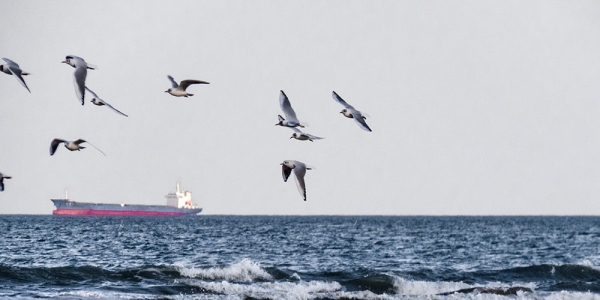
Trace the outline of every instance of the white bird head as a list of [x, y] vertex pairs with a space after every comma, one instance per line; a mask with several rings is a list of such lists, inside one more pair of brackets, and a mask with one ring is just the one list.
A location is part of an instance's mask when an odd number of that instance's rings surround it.
[[94, 98], [89, 101], [95, 105], [100, 106], [106, 105], [104, 103], [100, 101], [96, 98]]
[[342, 113], [345, 117], [349, 118], [353, 118], [353, 116], [347, 109], [343, 109], [340, 113]]
[[70, 56], [66, 56], [65, 60], [60, 63], [65, 63], [72, 66], [73, 67], [75, 67], [74, 59]]
[[279, 165], [284, 165], [289, 168], [294, 169], [295, 167], [295, 166], [292, 162], [285, 160], [287, 161], [285, 161]]

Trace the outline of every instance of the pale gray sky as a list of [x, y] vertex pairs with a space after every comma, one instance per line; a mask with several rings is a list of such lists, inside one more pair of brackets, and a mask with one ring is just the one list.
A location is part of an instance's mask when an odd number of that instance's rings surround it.
[[[144, 204], [162, 204], [178, 179], [208, 214], [568, 214], [600, 214], [600, 3], [596, 1], [70, 1], [3, 1], [0, 23], [0, 57], [10, 58], [31, 74], [26, 79], [31, 95], [11, 76], [0, 74], [0, 172], [12, 175], [0, 197], [0, 213], [50, 214], [53, 209], [50, 199], [63, 197], [65, 187], [75, 201]], [[72, 67], [59, 63], [68, 55], [77, 55], [100, 68], [88, 71], [87, 86], [130, 118], [123, 117], [106, 108], [79, 104], [72, 84]], [[313, 143], [290, 140], [291, 129], [276, 127], [279, 90], [285, 90], [300, 120], [310, 123], [306, 132], [327, 138]], [[302, 201], [293, 181], [282, 182], [280, 164], [285, 159], [298, 160], [317, 168], [306, 174], [307, 202]], [[338, 113], [343, 108], [330, 97], [333, 89], [356, 108], [371, 115], [367, 121], [373, 132], [366, 132]], [[61, 147], [52, 158], [48, 152], [51, 139], [86, 139], [106, 153], [106, 157], [92, 148], [72, 153]], [[178, 81], [189, 78], [210, 81], [210, 85], [190, 86], [191, 98], [175, 98], [163, 92], [169, 87], [168, 73]]]

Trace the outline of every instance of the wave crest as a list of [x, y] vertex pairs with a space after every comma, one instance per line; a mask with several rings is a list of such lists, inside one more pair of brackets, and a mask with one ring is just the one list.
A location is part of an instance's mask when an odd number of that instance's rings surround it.
[[224, 267], [196, 268], [177, 267], [180, 274], [185, 277], [198, 279], [215, 280], [223, 280], [237, 282], [269, 281], [273, 281], [273, 277], [266, 271], [260, 267], [260, 264], [247, 259], [245, 259], [233, 265]]

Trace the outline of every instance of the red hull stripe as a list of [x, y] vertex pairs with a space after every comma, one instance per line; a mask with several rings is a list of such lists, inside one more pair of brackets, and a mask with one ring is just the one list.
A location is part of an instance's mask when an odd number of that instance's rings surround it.
[[57, 209], [53, 211], [53, 215], [69, 215], [106, 216], [174, 216], [195, 215], [190, 213], [170, 212], [144, 211], [125, 211], [103, 210], [88, 210], [66, 209]]

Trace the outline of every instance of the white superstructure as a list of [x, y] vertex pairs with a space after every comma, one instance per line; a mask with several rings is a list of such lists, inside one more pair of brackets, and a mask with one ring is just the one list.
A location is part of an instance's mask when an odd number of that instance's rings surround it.
[[175, 207], [180, 208], [186, 208], [195, 209], [199, 207], [193, 203], [191, 193], [190, 191], [180, 191], [180, 182], [177, 182], [176, 188], [176, 192], [171, 192], [165, 196], [167, 199], [167, 206]]

